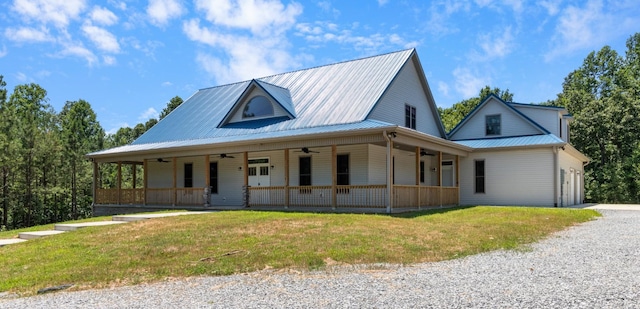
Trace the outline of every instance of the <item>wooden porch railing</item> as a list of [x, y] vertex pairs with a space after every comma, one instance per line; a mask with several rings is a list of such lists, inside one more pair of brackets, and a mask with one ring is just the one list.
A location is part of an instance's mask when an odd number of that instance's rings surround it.
[[[386, 204], [386, 185], [354, 185], [352, 186], [336, 186], [336, 207], [349, 208], [384, 208]], [[298, 207], [332, 207], [333, 193], [332, 186], [294, 186], [288, 188], [288, 194], [289, 206]], [[285, 206], [286, 202], [286, 188], [281, 186], [279, 187], [253, 187], [249, 188], [250, 192], [249, 206]]]
[[459, 187], [420, 186], [410, 185], [394, 185], [394, 208], [411, 208], [428, 207], [446, 205], [455, 205], [459, 203]]
[[[125, 205], [132, 204], [141, 205], [145, 204], [154, 205], [174, 205], [174, 193], [176, 198], [175, 205], [204, 205], [204, 200], [203, 196], [204, 192], [204, 188], [177, 188], [175, 191], [171, 188], [148, 188], [146, 199], [144, 195], [145, 189], [97, 189], [96, 194], [96, 199], [95, 203], [99, 205]], [[118, 198], [118, 191], [120, 191], [120, 195]]]

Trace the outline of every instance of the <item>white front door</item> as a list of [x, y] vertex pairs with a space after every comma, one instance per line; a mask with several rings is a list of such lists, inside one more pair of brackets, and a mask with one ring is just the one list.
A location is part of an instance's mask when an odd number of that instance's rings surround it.
[[270, 186], [270, 167], [268, 158], [260, 158], [256, 159], [248, 159], [248, 182], [249, 186], [256, 187], [266, 187]]
[[574, 199], [575, 197], [575, 187], [574, 189], [575, 171], [572, 169], [570, 169], [569, 179], [568, 198], [568, 205], [574, 205], [575, 203]]

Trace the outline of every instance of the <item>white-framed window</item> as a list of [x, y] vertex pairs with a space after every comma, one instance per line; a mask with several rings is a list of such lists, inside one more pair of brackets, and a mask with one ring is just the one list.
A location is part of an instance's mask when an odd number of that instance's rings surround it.
[[242, 119], [251, 118], [258, 118], [268, 116], [274, 116], [274, 111], [273, 106], [269, 99], [264, 96], [254, 96], [250, 101], [246, 103], [242, 113]]
[[474, 161], [475, 173], [475, 193], [485, 193], [485, 160], [476, 160]]

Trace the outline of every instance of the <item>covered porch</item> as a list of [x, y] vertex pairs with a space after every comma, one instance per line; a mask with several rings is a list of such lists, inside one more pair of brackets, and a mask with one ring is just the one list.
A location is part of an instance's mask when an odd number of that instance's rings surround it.
[[[459, 158], [467, 154], [466, 149], [434, 137], [430, 140], [423, 134], [400, 129], [389, 133], [360, 135], [246, 145], [229, 146], [222, 148], [212, 147], [198, 151], [144, 154], [136, 160], [108, 161], [94, 160], [94, 214], [134, 212], [168, 209], [253, 209], [388, 213], [459, 204]], [[116, 169], [116, 182], [107, 185], [102, 182], [101, 170], [104, 163]]]

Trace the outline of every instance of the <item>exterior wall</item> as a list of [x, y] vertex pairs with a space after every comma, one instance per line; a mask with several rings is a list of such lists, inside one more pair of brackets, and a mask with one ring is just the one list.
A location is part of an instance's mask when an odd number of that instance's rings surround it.
[[[460, 205], [512, 205], [535, 206], [554, 206], [554, 200], [554, 154], [551, 148], [532, 149], [497, 151], [473, 152], [468, 157], [460, 158]], [[485, 159], [485, 193], [475, 193], [475, 160]]]
[[584, 200], [583, 189], [584, 184], [583, 177], [584, 173], [583, 168], [583, 162], [564, 151], [560, 150], [558, 154], [559, 168], [565, 170], [564, 183], [559, 182], [558, 193], [562, 200], [558, 201], [558, 205], [567, 206], [578, 204], [581, 204], [581, 200]]
[[[527, 116], [554, 135], [560, 137], [560, 119], [562, 119], [562, 115], [557, 110], [547, 109], [532, 107], [517, 105], [513, 105], [516, 109]], [[562, 139], [566, 141], [566, 128], [563, 127], [562, 132]], [[566, 121], [562, 120], [564, 125], [566, 125]]]
[[386, 172], [387, 168], [386, 157], [386, 146], [368, 145], [368, 183], [374, 185], [386, 185]]
[[[496, 99], [492, 98], [488, 102], [477, 111], [471, 118], [467, 120], [463, 127], [459, 128], [451, 138], [454, 140], [459, 140], [489, 138], [516, 136], [533, 135], [542, 133], [539, 129], [527, 122], [518, 115]], [[486, 136], [485, 115], [494, 115], [501, 114], [501, 135], [496, 135]]]
[[[331, 147], [312, 148], [311, 150], [320, 152], [318, 153], [302, 153], [295, 150], [290, 150], [289, 161], [290, 159], [290, 167], [289, 172], [290, 186], [299, 186], [299, 157], [311, 157], [312, 171], [312, 178], [311, 182], [313, 186], [327, 186], [332, 185], [332, 176]], [[368, 184], [368, 170], [367, 165], [368, 147], [366, 144], [358, 145], [337, 146], [337, 155], [349, 154], [349, 176], [351, 185], [363, 185]]]
[[440, 137], [438, 118], [432, 112], [430, 105], [436, 103], [430, 103], [428, 100], [417, 73], [415, 66], [412, 61], [408, 61], [377, 104], [370, 114], [368, 118], [396, 124], [400, 126], [405, 126], [405, 103], [416, 107], [416, 130], [421, 132]]
[[[232, 206], [238, 206], [242, 205], [242, 187], [244, 184], [244, 171], [237, 169], [243, 166], [243, 158], [242, 154], [234, 154], [234, 158], [230, 158], [228, 157], [223, 159], [216, 156], [210, 156], [210, 162], [218, 162], [218, 194], [211, 194], [211, 205]], [[196, 172], [205, 174], [205, 169], [201, 169]], [[196, 173], [195, 168], [193, 173]]]
[[415, 162], [415, 152], [411, 152], [394, 149], [393, 154], [395, 167], [394, 170], [394, 184], [401, 185], [416, 185], [416, 170], [417, 168]]

